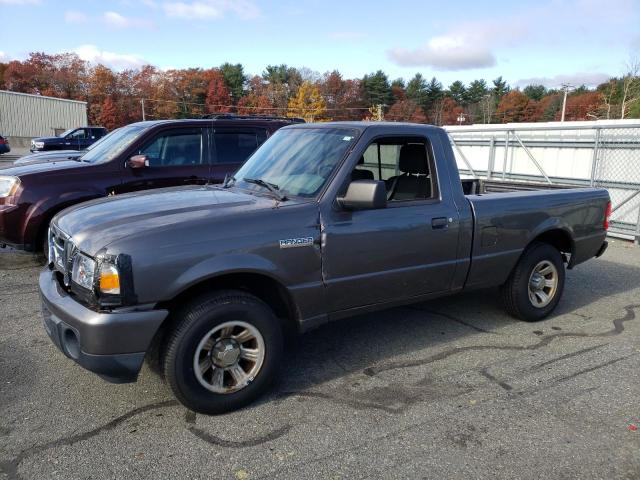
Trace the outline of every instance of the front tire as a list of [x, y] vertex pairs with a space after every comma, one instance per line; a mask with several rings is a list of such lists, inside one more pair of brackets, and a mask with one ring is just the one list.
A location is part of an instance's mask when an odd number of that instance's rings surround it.
[[252, 402], [267, 390], [277, 375], [283, 352], [283, 334], [281, 324], [267, 305], [252, 295], [238, 291], [224, 291], [197, 297], [176, 314], [180, 321], [169, 335], [164, 348], [163, 367], [165, 377], [178, 400], [191, 410], [206, 414], [218, 414], [238, 409]]
[[534, 243], [526, 249], [513, 271], [501, 289], [501, 295], [506, 310], [513, 316], [522, 320], [532, 322], [544, 319], [555, 309], [561, 297], [564, 288], [565, 276], [565, 270], [561, 253], [554, 247], [545, 243]]

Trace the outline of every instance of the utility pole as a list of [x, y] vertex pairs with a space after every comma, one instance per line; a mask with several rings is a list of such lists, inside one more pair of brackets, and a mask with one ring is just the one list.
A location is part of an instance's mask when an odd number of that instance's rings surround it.
[[565, 122], [565, 116], [567, 97], [569, 88], [573, 88], [573, 86], [565, 83], [566, 84], [562, 84], [562, 87], [564, 91], [563, 103], [562, 108], [561, 118], [561, 122]]
[[144, 98], [141, 98], [140, 103], [141, 101], [142, 118], [143, 122], [144, 121], [146, 120], [145, 115], [145, 109], [144, 102]]

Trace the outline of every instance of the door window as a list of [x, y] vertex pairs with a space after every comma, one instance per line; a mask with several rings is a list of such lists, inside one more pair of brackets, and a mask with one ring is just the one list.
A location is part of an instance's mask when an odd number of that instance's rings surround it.
[[381, 180], [385, 182], [389, 202], [430, 199], [435, 197], [435, 184], [432, 172], [432, 162], [431, 147], [426, 139], [418, 138], [383, 138], [369, 145], [351, 175], [351, 180]]
[[78, 129], [70, 134], [67, 138], [75, 140], [79, 140], [87, 138], [86, 137], [85, 130], [83, 129]]
[[214, 137], [216, 152], [216, 163], [222, 164], [229, 163], [244, 163], [247, 159], [266, 139], [266, 130], [245, 131], [217, 130], [214, 133]]
[[204, 163], [202, 144], [203, 146], [202, 129], [182, 129], [163, 132], [156, 137], [137, 153], [146, 155], [149, 162], [149, 167], [161, 167], [180, 166], [199, 165]]

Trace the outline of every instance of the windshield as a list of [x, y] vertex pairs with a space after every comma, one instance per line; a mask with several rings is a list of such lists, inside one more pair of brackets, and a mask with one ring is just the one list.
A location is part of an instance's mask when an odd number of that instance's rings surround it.
[[73, 128], [68, 130], [67, 130], [63, 132], [63, 133], [58, 136], [62, 138], [63, 138], [70, 134], [71, 133], [77, 129]]
[[99, 141], [93, 144], [92, 148], [87, 150], [85, 154], [81, 156], [82, 161], [93, 163], [104, 163], [109, 161], [121, 154], [139, 135], [142, 132], [149, 127], [145, 125], [130, 125], [113, 131], [108, 135], [104, 137]]
[[355, 130], [343, 128], [292, 128], [279, 130], [258, 149], [235, 175], [239, 186], [249, 190], [265, 190], [253, 182], [243, 181], [247, 179], [254, 180], [258, 179], [277, 187], [282, 194], [291, 196], [312, 197], [317, 195], [352, 145], [357, 134]]

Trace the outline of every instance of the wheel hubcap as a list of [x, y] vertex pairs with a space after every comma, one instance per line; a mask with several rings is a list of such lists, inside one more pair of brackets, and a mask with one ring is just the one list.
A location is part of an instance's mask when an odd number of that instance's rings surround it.
[[535, 266], [529, 278], [528, 293], [529, 299], [532, 305], [537, 308], [542, 308], [548, 305], [553, 299], [556, 293], [558, 284], [558, 272], [554, 264], [544, 259]]
[[215, 393], [231, 393], [242, 389], [251, 383], [259, 372], [263, 364], [265, 355], [265, 346], [263, 337], [253, 325], [242, 321], [230, 321], [217, 326], [204, 335], [197, 347], [194, 355], [193, 366], [196, 378], [203, 387]]

